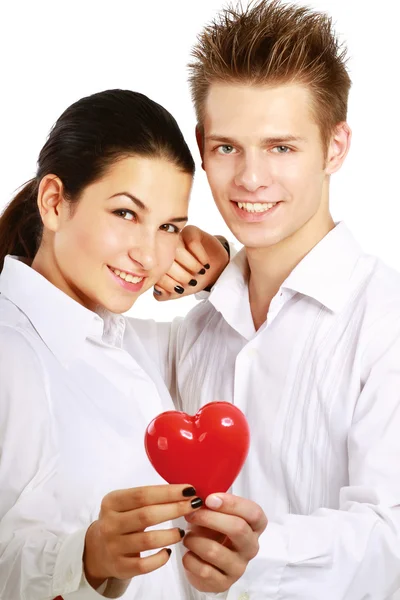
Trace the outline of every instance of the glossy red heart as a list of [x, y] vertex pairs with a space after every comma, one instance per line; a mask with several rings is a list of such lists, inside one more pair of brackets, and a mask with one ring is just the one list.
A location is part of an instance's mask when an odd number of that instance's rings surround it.
[[249, 426], [243, 413], [235, 406], [226, 402], [214, 402], [203, 406], [193, 417], [178, 411], [167, 411], [154, 418], [147, 428], [145, 436], [145, 446], [147, 454], [152, 464], [161, 477], [171, 484], [187, 483], [193, 485], [198, 496], [204, 499], [212, 492], [227, 492], [238, 475], [248, 454], [250, 439]]

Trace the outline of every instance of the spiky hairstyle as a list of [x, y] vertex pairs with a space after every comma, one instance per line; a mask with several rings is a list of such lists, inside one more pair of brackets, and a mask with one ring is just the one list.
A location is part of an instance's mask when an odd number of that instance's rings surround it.
[[340, 43], [333, 29], [331, 18], [323, 13], [313, 11], [309, 8], [283, 3], [279, 0], [257, 0], [244, 9], [241, 4], [229, 6], [221, 11], [211, 24], [207, 25], [199, 35], [197, 43], [192, 50], [193, 61], [189, 66], [189, 78], [192, 96], [199, 125], [203, 124], [205, 103], [210, 85], [214, 82], [238, 83], [275, 86], [291, 83], [303, 84], [312, 91], [314, 117], [320, 129], [323, 143], [327, 142], [335, 126], [346, 119], [348, 98], [351, 81], [346, 68], [346, 49]]

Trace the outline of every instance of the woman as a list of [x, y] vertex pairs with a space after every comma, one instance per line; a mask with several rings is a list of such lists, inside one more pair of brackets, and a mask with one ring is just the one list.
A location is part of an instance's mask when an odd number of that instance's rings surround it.
[[[191, 513], [203, 504], [189, 484], [165, 486], [149, 464], [143, 448], [144, 429], [152, 418], [173, 405], [157, 367], [157, 356], [147, 355], [136, 331], [121, 314], [131, 308], [137, 297], [158, 282], [167, 294], [189, 285], [193, 290], [206, 286], [226, 262], [216, 241], [216, 263], [205, 274], [206, 251], [200, 248], [203, 265], [183, 249], [179, 234], [185, 225], [195, 163], [174, 119], [167, 111], [141, 94], [114, 89], [80, 100], [67, 109], [57, 121], [39, 156], [37, 174], [10, 203], [0, 220], [0, 409], [0, 599], [44, 600], [59, 596], [66, 598], [118, 597], [126, 590], [126, 598], [187, 598], [179, 565], [168, 547], [180, 541], [184, 532], [169, 521]], [[173, 262], [179, 244], [180, 259], [164, 277]], [[201, 271], [204, 280], [201, 286], [192, 274]], [[143, 530], [164, 523], [161, 529]], [[212, 254], [213, 242], [207, 237]]]

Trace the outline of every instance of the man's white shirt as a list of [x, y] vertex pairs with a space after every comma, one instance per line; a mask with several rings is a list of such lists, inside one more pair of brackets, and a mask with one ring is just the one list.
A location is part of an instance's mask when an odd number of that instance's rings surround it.
[[170, 343], [170, 358], [176, 361], [176, 390], [181, 408], [192, 415], [204, 404], [217, 400], [232, 402], [246, 414], [251, 429], [251, 449], [245, 465], [231, 492], [252, 499], [262, 506], [269, 520], [265, 533], [260, 538], [260, 553], [249, 565], [244, 576], [231, 588], [227, 599], [249, 598], [253, 600], [383, 600], [391, 597], [400, 583], [400, 275], [375, 258], [364, 253], [342, 222], [336, 226], [294, 269], [271, 302], [267, 322], [255, 332], [249, 302], [246, 258], [243, 249], [228, 266], [206, 301], [195, 307], [180, 325]]

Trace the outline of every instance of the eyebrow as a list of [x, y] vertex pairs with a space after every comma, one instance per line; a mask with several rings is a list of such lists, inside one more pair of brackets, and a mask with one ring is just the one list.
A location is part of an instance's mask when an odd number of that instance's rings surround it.
[[[263, 138], [261, 141], [263, 145], [277, 145], [289, 142], [301, 142], [306, 141], [301, 137], [288, 134], [283, 135]], [[240, 145], [239, 141], [229, 137], [213, 134], [205, 137], [206, 141], [211, 141], [220, 142], [229, 145]]]
[[[128, 192], [124, 191], [115, 194], [110, 197], [110, 199], [120, 196], [125, 196], [131, 200], [135, 205], [143, 211], [146, 212], [150, 212], [148, 207], [139, 199]], [[188, 216], [184, 216], [182, 217], [178, 217], [170, 219], [168, 220], [171, 222], [177, 223], [181, 222], [185, 222], [188, 221]]]

